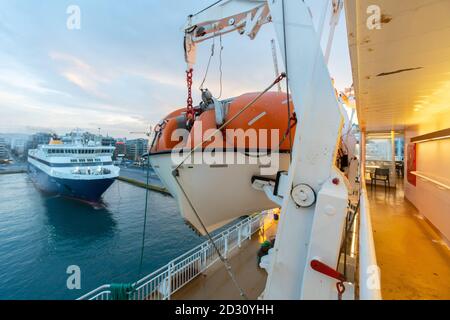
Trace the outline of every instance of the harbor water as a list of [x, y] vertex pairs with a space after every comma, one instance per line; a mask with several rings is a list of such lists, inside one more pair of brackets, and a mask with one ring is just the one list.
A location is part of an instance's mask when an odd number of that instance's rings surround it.
[[[105, 204], [104, 208], [95, 208], [78, 201], [43, 194], [36, 189], [26, 174], [0, 175], [0, 299], [74, 299], [103, 284], [112, 283], [129, 283], [138, 280], [142, 242], [145, 201], [145, 190], [117, 180], [104, 195], [103, 199]], [[197, 235], [185, 225], [178, 211], [175, 200], [169, 196], [149, 191], [148, 211], [144, 255], [141, 278], [206, 240]], [[81, 271], [81, 289], [69, 290], [67, 284], [69, 266], [78, 266]]]

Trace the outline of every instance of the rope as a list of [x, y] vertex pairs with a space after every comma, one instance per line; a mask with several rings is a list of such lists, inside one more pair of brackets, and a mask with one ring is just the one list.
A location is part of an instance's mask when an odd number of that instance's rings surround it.
[[111, 296], [111, 300], [116, 301], [122, 301], [129, 300], [129, 294], [134, 291], [134, 287], [133, 284], [111, 284], [110, 286]]

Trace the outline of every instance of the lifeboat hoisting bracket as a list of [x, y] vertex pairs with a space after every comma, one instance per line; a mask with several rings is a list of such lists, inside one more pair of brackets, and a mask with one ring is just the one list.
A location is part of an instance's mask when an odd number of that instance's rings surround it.
[[[289, 85], [296, 114], [300, 120], [293, 142], [292, 160], [287, 177], [283, 178], [285, 187], [278, 190], [275, 201], [282, 207], [275, 248], [263, 299], [338, 299], [339, 295], [336, 289], [336, 280], [314, 270], [311, 266], [311, 261], [318, 261], [328, 266], [337, 266], [342, 239], [348, 199], [348, 183], [346, 178], [335, 166], [336, 154], [343, 124], [343, 118], [320, 43], [320, 37], [315, 29], [309, 9], [303, 1], [295, 0], [228, 0], [220, 2], [188, 18], [186, 29], [186, 60], [190, 69], [195, 62], [196, 44], [208, 39], [236, 31], [253, 39], [264, 24], [271, 22], [274, 27], [288, 75]], [[275, 196], [276, 183], [259, 183], [259, 187], [269, 195]], [[333, 6], [340, 5], [342, 0], [333, 0]]]

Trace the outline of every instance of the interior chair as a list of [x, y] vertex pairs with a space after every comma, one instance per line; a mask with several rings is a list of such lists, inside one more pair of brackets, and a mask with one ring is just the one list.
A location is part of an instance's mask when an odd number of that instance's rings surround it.
[[387, 188], [389, 187], [390, 189], [390, 170], [388, 169], [376, 169], [374, 173], [371, 174], [371, 190], [373, 187], [375, 183], [375, 189], [376, 187], [377, 181], [381, 181], [384, 182], [385, 187], [385, 191], [389, 190]]

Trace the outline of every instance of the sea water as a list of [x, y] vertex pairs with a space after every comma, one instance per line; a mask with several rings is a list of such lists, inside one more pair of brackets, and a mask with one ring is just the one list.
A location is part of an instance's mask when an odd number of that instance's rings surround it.
[[[14, 174], [12, 175], [0, 175], [0, 299], [74, 299], [103, 284], [133, 282], [157, 269], [205, 240], [197, 235], [184, 224], [173, 198], [159, 193], [149, 192], [148, 211], [143, 261], [141, 274], [139, 274], [140, 259], [142, 244], [146, 190], [118, 181], [103, 195], [104, 208], [96, 208], [81, 202], [60, 197], [46, 195], [37, 190], [26, 174]], [[67, 269], [71, 266], [79, 266], [81, 273], [81, 289], [70, 290], [67, 285], [68, 274]]]

